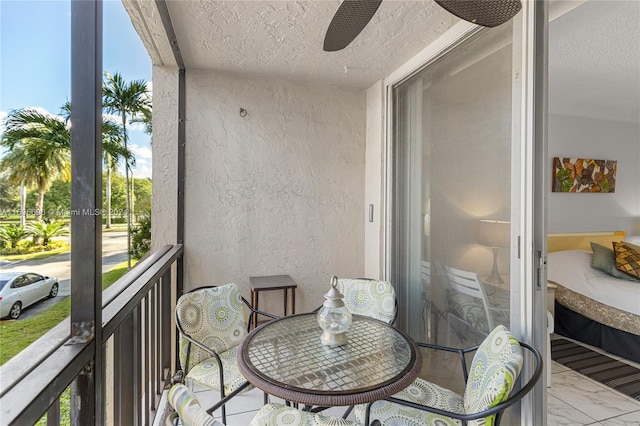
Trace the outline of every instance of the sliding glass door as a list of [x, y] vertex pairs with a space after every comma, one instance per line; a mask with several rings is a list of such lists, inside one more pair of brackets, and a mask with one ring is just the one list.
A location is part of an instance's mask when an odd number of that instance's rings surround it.
[[[512, 29], [510, 23], [476, 36], [393, 89], [394, 118], [393, 129], [392, 252], [394, 257], [391, 264], [392, 282], [407, 283], [398, 290], [406, 308], [399, 324], [418, 339], [463, 344], [477, 343], [487, 332], [490, 324], [510, 325], [511, 249], [512, 186], [511, 181], [512, 167], [518, 167], [512, 155]], [[456, 292], [456, 285], [463, 282], [478, 289], [476, 294]], [[492, 308], [488, 318], [485, 307]], [[411, 318], [424, 318], [419, 323]]]
[[[478, 343], [497, 325], [503, 324], [525, 341], [532, 342], [544, 352], [545, 316], [541, 255], [544, 251], [534, 234], [544, 235], [544, 217], [543, 200], [536, 198], [544, 165], [535, 163], [543, 156], [544, 138], [536, 117], [541, 117], [532, 100], [544, 96], [535, 92], [538, 83], [545, 84], [541, 76], [534, 85], [533, 72], [542, 62], [533, 60], [532, 20], [528, 24], [520, 14], [514, 20], [499, 27], [477, 31], [428, 63], [423, 69], [388, 87], [391, 117], [390, 122], [387, 267], [388, 277], [397, 288], [400, 310], [398, 325], [417, 340], [465, 348]], [[454, 356], [443, 361], [434, 357], [425, 360], [424, 377], [459, 392], [465, 391], [454, 378], [461, 373]], [[523, 416], [517, 409], [511, 410], [505, 424], [543, 424], [545, 401], [542, 387], [522, 406]]]

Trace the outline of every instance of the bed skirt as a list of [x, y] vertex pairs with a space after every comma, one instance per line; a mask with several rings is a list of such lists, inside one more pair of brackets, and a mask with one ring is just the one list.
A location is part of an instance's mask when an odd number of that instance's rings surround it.
[[590, 319], [564, 306], [557, 301], [555, 305], [554, 328], [555, 333], [602, 349], [613, 354], [621, 356], [632, 361], [640, 363], [640, 336], [624, 331], [613, 328]]

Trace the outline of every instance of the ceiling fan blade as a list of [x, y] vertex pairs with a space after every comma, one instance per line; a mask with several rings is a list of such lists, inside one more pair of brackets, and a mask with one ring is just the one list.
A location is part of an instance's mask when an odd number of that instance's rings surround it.
[[353, 41], [369, 22], [381, 4], [382, 0], [344, 0], [333, 17], [327, 30], [325, 37], [323, 50], [329, 52], [341, 50], [347, 46]]
[[435, 0], [439, 5], [454, 15], [462, 19], [475, 24], [486, 27], [494, 27], [503, 24], [515, 16], [520, 11], [522, 6], [520, 0]]

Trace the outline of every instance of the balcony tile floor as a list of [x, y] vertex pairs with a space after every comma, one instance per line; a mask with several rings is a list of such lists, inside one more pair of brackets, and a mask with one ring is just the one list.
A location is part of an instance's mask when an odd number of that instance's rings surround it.
[[[573, 426], [588, 425], [610, 426], [629, 425], [640, 426], [640, 402], [607, 387], [552, 361], [552, 385], [548, 390], [548, 412], [547, 426], [569, 425]], [[257, 411], [263, 404], [263, 394], [259, 389], [254, 389], [233, 399], [227, 404], [227, 426], [247, 426]], [[198, 397], [205, 407], [212, 405], [217, 399], [214, 393], [195, 389]], [[332, 408], [324, 413], [338, 417], [344, 412], [344, 408]], [[280, 400], [272, 398], [271, 401], [281, 402]], [[353, 413], [348, 418], [354, 420]], [[509, 423], [505, 417], [504, 425]], [[217, 412], [218, 420], [221, 414]]]

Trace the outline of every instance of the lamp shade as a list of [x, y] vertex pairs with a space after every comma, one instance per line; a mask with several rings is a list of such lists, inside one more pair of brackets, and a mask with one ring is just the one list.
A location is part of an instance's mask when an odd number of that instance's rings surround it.
[[510, 243], [510, 222], [494, 220], [480, 220], [478, 240], [479, 244], [491, 247], [509, 247]]

